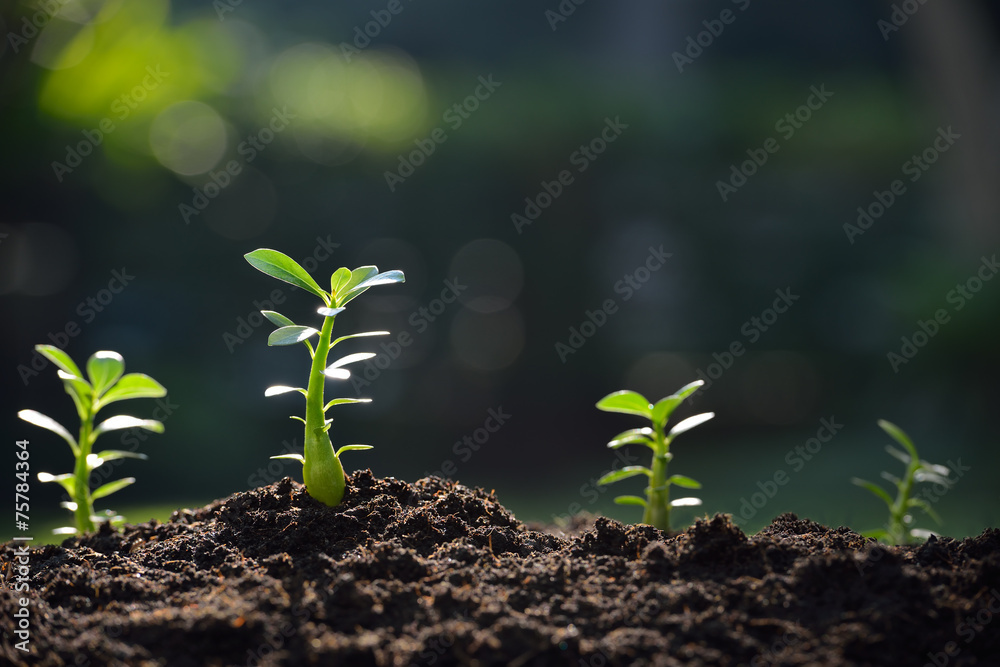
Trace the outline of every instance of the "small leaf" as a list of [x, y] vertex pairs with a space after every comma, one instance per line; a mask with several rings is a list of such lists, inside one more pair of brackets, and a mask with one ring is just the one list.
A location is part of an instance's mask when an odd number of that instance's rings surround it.
[[687, 507], [698, 506], [702, 505], [702, 500], [698, 498], [692, 497], [685, 497], [676, 499], [670, 502], [671, 507]]
[[[405, 277], [402, 271], [393, 270], [382, 273], [377, 273], [377, 267], [362, 267], [352, 271], [352, 278], [338, 297], [338, 305], [343, 306], [370, 288], [379, 285], [405, 282]], [[362, 280], [356, 281], [357, 276], [364, 274], [360, 272], [369, 273]]]
[[298, 461], [304, 465], [305, 461], [303, 456], [299, 454], [293, 453], [278, 455], [270, 457], [272, 459], [289, 459]]
[[52, 534], [55, 535], [74, 535], [78, 532], [76, 528], [67, 526], [68, 527], [61, 527], [53, 529]]
[[651, 418], [652, 421], [662, 426], [666, 423], [674, 410], [682, 403], [684, 399], [674, 396], [668, 396], [658, 401], [653, 407]]
[[882, 488], [875, 484], [859, 478], [852, 478], [852, 483], [868, 490], [880, 498], [891, 508], [893, 504], [893, 501], [890, 495]]
[[167, 395], [167, 390], [159, 383], [149, 376], [141, 373], [127, 373], [98, 400], [96, 410], [117, 401], [139, 398], [159, 398]]
[[82, 378], [83, 374], [75, 363], [66, 352], [59, 348], [51, 345], [36, 345], [34, 349], [52, 362], [60, 369], [71, 375]]
[[681, 475], [672, 475], [667, 480], [667, 484], [673, 484], [680, 487], [695, 489], [699, 489], [703, 486], [694, 479]]
[[95, 438], [102, 433], [113, 430], [118, 430], [130, 428], [139, 428], [157, 433], [164, 433], [164, 426], [160, 421], [147, 419], [140, 419], [135, 417], [124, 415], [119, 415], [110, 418], [101, 423], [94, 431], [93, 436]]
[[268, 346], [280, 346], [293, 345], [301, 342], [320, 332], [312, 327], [297, 325], [292, 325], [279, 328], [271, 332], [268, 338]]
[[610, 394], [601, 399], [596, 405], [597, 408], [603, 411], [633, 414], [649, 418], [651, 417], [652, 407], [646, 398], [637, 392], [626, 390], [622, 390]]
[[89, 415], [93, 407], [93, 391], [91, 385], [85, 380], [77, 376], [72, 375], [60, 369], [57, 372], [58, 377], [63, 381], [65, 391], [72, 399], [77, 410], [78, 415], [82, 421], [89, 418]]
[[352, 398], [337, 398], [330, 401], [325, 405], [323, 411], [325, 412], [333, 406], [345, 404], [368, 403], [372, 401], [372, 399], [366, 398], [360, 398], [356, 399]]
[[306, 423], [305, 419], [299, 416], [292, 415], [290, 418], [302, 422], [303, 424], [307, 424]]
[[334, 317], [347, 309], [342, 307], [334, 308], [322, 307], [317, 309], [317, 313], [326, 317]]
[[687, 418], [679, 422], [670, 430], [669, 435], [672, 438], [697, 426], [711, 419], [715, 416], [713, 411], [708, 413], [704, 413]]
[[910, 454], [913, 459], [920, 459], [915, 446], [905, 432], [902, 431], [899, 427], [892, 423], [885, 420], [879, 420], [878, 425], [889, 435], [896, 440], [899, 444], [903, 445]]
[[650, 436], [654, 433], [652, 429], [648, 427], [630, 429], [618, 434], [606, 446], [611, 449], [616, 449], [629, 444], [642, 444], [653, 449], [654, 443]]
[[645, 475], [651, 478], [653, 474], [651, 470], [643, 466], [626, 466], [618, 470], [608, 473], [600, 478], [597, 482], [598, 485], [608, 484], [639, 475]]
[[901, 479], [886, 471], [883, 471], [879, 474], [882, 478], [898, 486], [902, 483]]
[[87, 363], [87, 370], [88, 378], [95, 394], [99, 397], [120, 379], [124, 371], [124, 362], [122, 356], [116, 351], [97, 351], [90, 357]]
[[916, 507], [921, 509], [937, 523], [941, 525], [942, 520], [929, 503], [922, 499], [918, 498], [910, 498], [907, 503], [907, 507]]
[[297, 391], [306, 396], [308, 396], [307, 390], [300, 388], [280, 385], [276, 385], [267, 388], [264, 393], [265, 397], [269, 397]]
[[624, 496], [619, 496], [614, 498], [614, 503], [621, 505], [635, 505], [645, 507], [647, 506], [647, 501], [639, 496], [628, 495]]
[[147, 455], [141, 453], [121, 450], [103, 450], [105, 451], [89, 455], [102, 459], [102, 462], [125, 458], [130, 458], [144, 460], [148, 459]]
[[890, 445], [886, 445], [885, 449], [887, 453], [901, 461], [903, 464], [908, 466], [911, 463], [912, 459], [909, 455], [895, 448]]
[[356, 444], [352, 444], [343, 446], [335, 452], [335, 456], [339, 458], [342, 453], [346, 451], [356, 451], [372, 449], [375, 447], [368, 445]]
[[922, 540], [926, 540], [933, 536], [938, 536], [938, 534], [929, 530], [916, 528], [909, 531], [911, 537]]
[[75, 496], [75, 476], [71, 473], [66, 473], [58, 475], [53, 475], [43, 472], [39, 472], [37, 476], [39, 481], [43, 483], [56, 482], [60, 484], [67, 492], [71, 497]]
[[376, 353], [366, 352], [361, 353], [356, 353], [344, 356], [328, 366], [325, 372], [329, 373], [329, 371], [336, 369], [348, 364], [366, 360], [375, 357]]
[[78, 445], [72, 435], [59, 423], [47, 416], [33, 410], [22, 410], [18, 412], [18, 417], [27, 422], [54, 432], [69, 443], [74, 454], [78, 454]]
[[283, 253], [271, 249], [261, 248], [244, 255], [247, 261], [258, 270], [270, 276], [310, 292], [323, 299], [324, 303], [328, 303], [329, 295], [321, 289], [314, 279], [299, 264]]
[[94, 500], [107, 496], [132, 484], [136, 481], [134, 477], [128, 477], [104, 484], [93, 491], [90, 497]]
[[365, 332], [347, 335], [337, 338], [330, 343], [330, 350], [339, 343], [345, 340], [355, 338], [371, 336], [387, 335], [391, 332], [385, 331], [373, 331], [371, 332]]
[[331, 276], [331, 294], [335, 297], [350, 280], [352, 276], [352, 272], [346, 267], [339, 267]]
[[918, 469], [914, 475], [914, 480], [918, 482], [935, 484], [939, 484], [948, 488], [952, 487], [953, 480], [937, 474], [937, 473], [923, 469]]
[[697, 380], [684, 386], [672, 395], [674, 397], [683, 400], [691, 395], [704, 384], [704, 380]]
[[269, 321], [279, 327], [290, 326], [295, 326], [295, 324], [292, 320], [281, 314], [275, 311], [265, 310], [260, 310], [261, 314], [265, 316]]

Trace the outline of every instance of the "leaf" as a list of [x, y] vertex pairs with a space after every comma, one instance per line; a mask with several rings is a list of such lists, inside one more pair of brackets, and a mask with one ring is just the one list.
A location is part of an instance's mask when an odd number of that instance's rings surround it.
[[93, 406], [93, 391], [91, 385], [85, 380], [77, 376], [69, 374], [60, 369], [57, 372], [58, 377], [63, 381], [64, 388], [66, 392], [72, 399], [77, 410], [78, 415], [82, 421], [90, 418], [90, 414], [91, 410], [97, 411]]
[[280, 346], [293, 345], [301, 342], [320, 332], [316, 329], [311, 327], [298, 325], [280, 327], [269, 334], [268, 341], [268, 346]]
[[933, 536], [938, 536], [938, 534], [930, 530], [924, 529], [914, 528], [909, 531], [910, 536], [922, 540], [926, 540]]
[[941, 525], [942, 520], [929, 503], [922, 499], [918, 498], [910, 498], [907, 503], [907, 507], [916, 507], [921, 509], [937, 523]]
[[339, 267], [331, 276], [331, 294], [335, 297], [348, 282], [352, 276], [351, 270], [346, 267]]
[[700, 498], [690, 497], [685, 497], [676, 499], [670, 502], [671, 507], [687, 507], [698, 506], [702, 505], [702, 501]]
[[939, 484], [947, 488], [951, 487], [954, 481], [948, 478], [931, 471], [924, 469], [918, 469], [914, 475], [914, 481], [924, 483]]
[[673, 484], [680, 487], [695, 489], [699, 489], [703, 486], [694, 479], [681, 475], [672, 475], [667, 480], [667, 484]]
[[304, 465], [305, 461], [303, 456], [299, 454], [293, 453], [278, 455], [270, 457], [272, 459], [289, 459], [298, 461]]
[[269, 397], [297, 391], [306, 396], [308, 396], [307, 390], [300, 388], [280, 385], [276, 385], [267, 388], [264, 393], [265, 397]]
[[626, 466], [618, 470], [610, 472], [601, 477], [597, 482], [598, 485], [608, 484], [639, 475], [645, 475], [651, 478], [653, 474], [651, 470], [643, 466]]
[[697, 380], [686, 385], [673, 394], [672, 397], [683, 400], [691, 395], [704, 384], [704, 380]]
[[652, 411], [652, 407], [644, 396], [636, 392], [628, 390], [622, 390], [610, 394], [601, 399], [595, 406], [602, 411], [615, 412], [638, 415], [644, 417], [651, 418]]
[[52, 362], [60, 369], [72, 375], [82, 378], [83, 374], [75, 363], [66, 352], [59, 348], [51, 345], [36, 345], [34, 349]]
[[902, 431], [899, 427], [892, 423], [885, 420], [879, 420], [878, 425], [889, 435], [896, 440], [899, 444], [903, 445], [910, 454], [913, 459], [920, 459], [915, 446], [905, 432]]
[[899, 460], [905, 465], [909, 466], [912, 460], [912, 458], [906, 453], [899, 450], [895, 448], [890, 445], [885, 445], [885, 451], [895, 458]]
[[147, 419], [140, 419], [135, 417], [124, 415], [117, 415], [106, 420], [96, 427], [93, 433], [94, 438], [103, 433], [108, 431], [125, 429], [130, 428], [139, 428], [157, 433], [164, 433], [164, 426], [160, 421]]
[[260, 310], [261, 314], [265, 316], [269, 321], [279, 327], [290, 326], [294, 326], [295, 324], [292, 320], [281, 314], [275, 311], [265, 310]]
[[642, 428], [633, 428], [618, 434], [606, 446], [611, 449], [616, 449], [629, 444], [641, 444], [654, 449], [654, 443], [650, 436], [654, 433], [652, 429], [647, 426]]
[[897, 486], [900, 486], [902, 482], [899, 478], [892, 474], [886, 471], [883, 471], [879, 474], [882, 478]]
[[334, 317], [347, 309], [342, 307], [334, 308], [322, 307], [317, 309], [317, 313], [326, 317]]
[[893, 504], [893, 500], [889, 494], [881, 487], [875, 484], [859, 478], [852, 478], [852, 483], [868, 490], [883, 500], [891, 508]]
[[647, 505], [647, 501], [639, 496], [628, 495], [622, 496], [615, 497], [613, 502], [620, 505], [637, 505], [645, 508]]
[[391, 332], [385, 331], [372, 331], [370, 332], [365, 332], [347, 335], [337, 338], [330, 343], [330, 350], [339, 343], [345, 340], [355, 338], [371, 336], [387, 335]]
[[346, 451], [356, 451], [372, 449], [375, 447], [369, 445], [355, 444], [347, 445], [340, 447], [335, 453], [335, 455], [338, 459], [342, 453]]
[[121, 450], [104, 450], [104, 451], [89, 455], [102, 459], [102, 462], [125, 458], [130, 458], [144, 460], [148, 459], [147, 455], [141, 453]]
[[92, 500], [96, 500], [100, 498], [105, 497], [132, 484], [136, 481], [134, 477], [128, 477], [104, 484], [93, 491], [91, 495]]
[[[348, 282], [346, 291], [342, 291], [338, 299], [338, 305], [343, 306], [370, 288], [379, 285], [405, 282], [405, 277], [402, 271], [397, 270], [393, 270], [382, 273], [377, 273], [377, 268], [373, 266], [371, 267], [362, 267], [352, 272], [352, 279]], [[355, 283], [356, 276], [355, 272], [362, 271], [368, 271], [373, 268], [375, 273], [370, 275]]]
[[684, 399], [674, 396], [668, 396], [658, 401], [653, 407], [651, 418], [652, 421], [662, 426], [667, 422], [674, 409], [682, 403]]
[[104, 350], [96, 352], [90, 357], [87, 363], [87, 374], [94, 393], [99, 397], [120, 379], [124, 371], [124, 362], [122, 357], [118, 352]]
[[61, 437], [69, 443], [74, 454], [78, 454], [79, 449], [75, 439], [63, 426], [51, 418], [34, 410], [26, 409], [18, 412], [18, 417], [27, 422], [55, 433]]
[[363, 403], [368, 403], [373, 400], [369, 398], [360, 398], [356, 399], [352, 398], [337, 398], [330, 401], [325, 405], [323, 411], [326, 412], [330, 408], [337, 405]]
[[888, 537], [888, 532], [883, 529], [875, 529], [859, 533], [864, 537], [877, 539], [882, 540]]
[[324, 303], [329, 303], [329, 295], [321, 289], [314, 279], [299, 264], [283, 253], [271, 249], [261, 248], [244, 255], [245, 259], [255, 268], [270, 276], [310, 292], [323, 299]]
[[53, 529], [52, 532], [53, 535], [73, 535], [78, 533], [77, 528], [73, 527], [66, 526]]
[[372, 265], [367, 265], [351, 270], [351, 276], [347, 281], [341, 284], [335, 299], [336, 305], [342, 306], [355, 297], [361, 292], [351, 294], [352, 290], [359, 284], [365, 280], [378, 274], [378, 270], [376, 266]]
[[711, 419], [715, 416], [713, 411], [708, 413], [704, 413], [687, 418], [679, 422], [670, 430], [669, 435], [672, 438], [697, 426]]
[[159, 383], [149, 376], [141, 373], [127, 373], [98, 400], [96, 410], [117, 401], [139, 398], [159, 398], [167, 395], [167, 390]]
[[362, 353], [356, 353], [344, 356], [331, 364], [324, 372], [328, 374], [332, 371], [348, 364], [373, 358], [377, 354], [369, 352], [364, 352]]
[[66, 473], [58, 475], [53, 475], [43, 472], [39, 472], [37, 476], [40, 482], [44, 483], [53, 482], [59, 483], [67, 492], [71, 498], [75, 496], [76, 479], [72, 473]]

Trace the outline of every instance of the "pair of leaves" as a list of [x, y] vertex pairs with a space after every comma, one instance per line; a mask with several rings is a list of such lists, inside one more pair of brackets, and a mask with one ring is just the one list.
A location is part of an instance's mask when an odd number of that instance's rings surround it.
[[[654, 425], [658, 425], [662, 428], [669, 419], [673, 411], [687, 398], [705, 383], [701, 380], [697, 380], [683, 387], [673, 394], [658, 401], [655, 405], [650, 403], [645, 397], [637, 392], [626, 390], [614, 392], [601, 399], [596, 406], [603, 411], [616, 412], [641, 416], [650, 420]], [[671, 436], [681, 433], [710, 419], [715, 413], [706, 413], [680, 421], [670, 432]], [[618, 440], [620, 436], [615, 438], [612, 442]]]
[[[76, 498], [76, 487], [77, 481], [75, 477], [72, 473], [66, 473], [59, 475], [52, 475], [48, 473], [40, 472], [38, 476], [39, 481], [44, 483], [53, 482], [59, 483], [67, 492], [71, 498]], [[134, 477], [128, 477], [104, 484], [90, 493], [91, 500], [96, 500], [107, 496], [132, 484], [136, 481]]]
[[[335, 455], [338, 459], [344, 451], [356, 451], [373, 449], [374, 447], [370, 445], [356, 444], [352, 444], [348, 445], [344, 445], [335, 451]], [[304, 465], [305, 461], [303, 455], [295, 453], [290, 453], [288, 454], [278, 455], [270, 457], [272, 459], [286, 459], [295, 460]]]

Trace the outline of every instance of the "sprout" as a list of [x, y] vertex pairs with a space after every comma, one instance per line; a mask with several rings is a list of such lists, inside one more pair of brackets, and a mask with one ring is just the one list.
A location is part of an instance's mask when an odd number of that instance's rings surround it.
[[[330, 378], [343, 380], [350, 377], [350, 371], [343, 366], [375, 357], [375, 353], [357, 353], [348, 355], [327, 366], [328, 353], [335, 345], [348, 339], [389, 334], [385, 330], [352, 334], [331, 340], [332, 330], [336, 316], [344, 311], [347, 303], [373, 286], [405, 282], [403, 271], [395, 270], [379, 273], [376, 266], [365, 266], [352, 270], [342, 266], [331, 275], [331, 292], [324, 291], [300, 265], [283, 253], [269, 249], [259, 249], [244, 255], [248, 262], [263, 273], [312, 293], [322, 299], [324, 305], [316, 311], [324, 317], [321, 329], [298, 325], [278, 312], [263, 310], [262, 314], [278, 328], [268, 336], [269, 346], [305, 344], [313, 361], [306, 389], [279, 385], [268, 387], [264, 396], [275, 396], [297, 391], [306, 397], [305, 419], [294, 417], [305, 424], [304, 454], [287, 454], [271, 457], [277, 459], [293, 459], [302, 463], [304, 484], [310, 496], [332, 507], [340, 504], [345, 488], [345, 476], [339, 457], [344, 451], [371, 449], [370, 445], [345, 445], [334, 451], [329, 434], [332, 419], [326, 419], [326, 411], [336, 405], [368, 402], [372, 399], [336, 398], [324, 404], [325, 379]], [[314, 347], [309, 339], [318, 336]]]
[[109, 495], [135, 482], [135, 478], [129, 477], [110, 482], [90, 491], [90, 473], [108, 461], [124, 458], [147, 459], [145, 455], [129, 451], [109, 450], [92, 453], [92, 447], [98, 436], [108, 431], [132, 428], [140, 428], [161, 434], [164, 430], [162, 422], [123, 415], [111, 417], [94, 427], [94, 420], [99, 410], [114, 402], [136, 398], [158, 398], [167, 395], [164, 387], [147, 375], [136, 373], [123, 374], [124, 362], [121, 355], [112, 351], [98, 351], [87, 361], [87, 379], [66, 352], [52, 345], [38, 345], [34, 348], [56, 365], [58, 375], [75, 404], [80, 420], [79, 436], [75, 438], [60, 424], [48, 416], [33, 410], [20, 410], [17, 415], [23, 420], [57, 434], [68, 443], [76, 459], [74, 472], [55, 475], [43, 472], [38, 473], [39, 482], [58, 482], [69, 494], [71, 501], [62, 503], [63, 507], [73, 512], [76, 526], [56, 529], [55, 534], [77, 534], [93, 531], [98, 523], [109, 522], [117, 526], [125, 519], [110, 512], [101, 517], [94, 512], [93, 501]]
[[673, 484], [684, 488], [701, 489], [701, 483], [680, 474], [667, 477], [667, 466], [672, 457], [669, 448], [674, 437], [714, 417], [714, 413], [705, 413], [693, 416], [679, 422], [666, 434], [664, 430], [666, 423], [676, 407], [703, 385], [703, 381], [699, 380], [683, 387], [674, 394], [660, 400], [654, 405], [639, 393], [625, 390], [612, 393], [597, 402], [597, 408], [606, 411], [638, 415], [650, 420], [652, 427], [634, 428], [618, 434], [607, 444], [608, 448], [614, 449], [631, 444], [643, 444], [653, 451], [652, 469], [642, 466], [627, 466], [607, 474], [598, 480], [598, 484], [607, 484], [639, 475], [646, 475], [649, 481], [644, 498], [637, 496], [620, 496], [614, 499], [617, 504], [644, 506], [642, 522], [663, 530], [670, 530], [670, 507], [701, 505], [701, 499], [690, 497], [669, 501], [669, 486]]

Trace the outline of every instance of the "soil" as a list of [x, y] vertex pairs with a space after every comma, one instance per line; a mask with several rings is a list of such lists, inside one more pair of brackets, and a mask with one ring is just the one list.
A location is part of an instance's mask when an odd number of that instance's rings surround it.
[[[1, 660], [20, 665], [328, 665], [397, 667], [419, 665], [589, 666], [629, 665], [1000, 665], [1000, 531], [993, 528], [970, 540], [933, 539], [917, 547], [882, 548], [846, 528], [831, 529], [787, 513], [750, 538], [721, 514], [674, 535], [602, 518], [579, 519], [564, 532], [521, 524], [492, 494], [431, 476], [412, 484], [362, 471], [352, 474], [343, 504], [333, 510], [315, 501], [291, 478], [195, 509], [176, 512], [168, 522], [129, 525], [119, 534], [108, 529], [30, 551], [30, 593], [12, 591], [19, 570], [12, 543], [3, 544], [0, 560], [7, 583], [0, 594]], [[21, 596], [29, 599], [31, 655], [15, 650], [14, 618]]]

